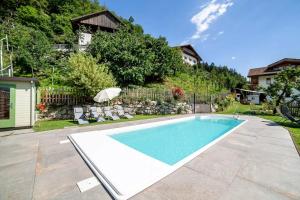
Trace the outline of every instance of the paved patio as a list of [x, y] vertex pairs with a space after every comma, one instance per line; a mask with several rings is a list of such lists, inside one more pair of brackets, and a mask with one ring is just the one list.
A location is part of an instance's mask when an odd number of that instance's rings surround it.
[[[182, 199], [213, 200], [221, 199], [228, 200], [253, 200], [300, 199], [300, 159], [288, 132], [283, 128], [269, 121], [251, 116], [241, 116], [245, 119], [249, 119], [247, 123], [172, 174], [163, 179], [132, 198], [134, 200], [173, 199], [184, 200]], [[88, 191], [81, 193], [77, 187], [76, 183], [84, 179], [92, 177], [92, 173], [76, 151], [71, 143], [60, 144], [60, 140], [66, 140], [68, 134], [93, 130], [97, 130], [170, 119], [175, 117], [164, 118], [88, 127], [71, 128], [40, 133], [31, 133], [0, 137], [0, 200], [17, 199], [23, 200], [32, 199], [42, 200], [47, 199], [79, 200], [90, 199], [108, 200], [112, 198], [101, 184]]]

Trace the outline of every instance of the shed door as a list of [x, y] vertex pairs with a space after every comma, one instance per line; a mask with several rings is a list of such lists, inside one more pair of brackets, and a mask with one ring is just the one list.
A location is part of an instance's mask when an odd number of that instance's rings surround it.
[[4, 128], [13, 127], [15, 126], [15, 85], [6, 85], [0, 84], [0, 128]]

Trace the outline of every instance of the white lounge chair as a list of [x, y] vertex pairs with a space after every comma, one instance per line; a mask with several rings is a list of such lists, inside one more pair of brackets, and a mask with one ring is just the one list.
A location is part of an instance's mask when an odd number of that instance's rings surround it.
[[83, 111], [83, 108], [81, 107], [74, 107], [74, 119], [76, 122], [77, 120], [79, 124], [89, 124], [89, 122], [86, 117]]
[[121, 118], [119, 116], [115, 115], [114, 116], [109, 108], [104, 108], [104, 112], [105, 116], [106, 117], [113, 120], [118, 120]]
[[102, 122], [106, 121], [103, 117], [98, 114], [97, 109], [97, 108], [93, 106], [91, 107], [90, 108], [90, 115], [91, 117], [96, 119], [98, 123], [99, 122]]
[[117, 109], [118, 116], [121, 117], [129, 119], [132, 119], [134, 117], [128, 113], [125, 113], [124, 109], [122, 108], [124, 107], [119, 107], [121, 108]]

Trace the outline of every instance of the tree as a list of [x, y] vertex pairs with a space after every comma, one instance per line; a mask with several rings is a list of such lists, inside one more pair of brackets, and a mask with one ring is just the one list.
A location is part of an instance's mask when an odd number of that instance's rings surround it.
[[[275, 82], [271, 84], [268, 88], [265, 89], [265, 91], [272, 99], [275, 105], [275, 107], [279, 106], [280, 103], [284, 102], [285, 97], [288, 96], [293, 95], [293, 89], [295, 89], [300, 90], [300, 66], [296, 67], [290, 67], [282, 71], [278, 74], [277, 74], [275, 78]], [[273, 113], [275, 114], [276, 113], [276, 109], [274, 109]]]
[[43, 32], [34, 29], [29, 27], [17, 24], [4, 23], [0, 25], [0, 31], [1, 29], [0, 35], [4, 36], [5, 34], [9, 34], [9, 42], [10, 46], [13, 50], [14, 54], [13, 55], [13, 59], [14, 69], [17, 75], [33, 76], [37, 77], [41, 77], [45, 78], [43, 71], [45, 68], [49, 67], [48, 62], [49, 59], [52, 55], [52, 46], [47, 37]]
[[108, 70], [106, 66], [102, 64], [97, 64], [95, 59], [91, 56], [87, 54], [81, 53], [72, 54], [69, 59], [68, 63], [69, 71], [68, 76], [69, 84], [85, 94], [87, 94], [92, 97], [96, 95], [99, 91], [106, 88], [111, 87], [116, 85], [116, 81]]
[[34, 8], [36, 7], [28, 6], [21, 6], [21, 7], [17, 9], [17, 22], [28, 27], [31, 27], [37, 30], [41, 30], [44, 33], [49, 37], [52, 38], [53, 36], [53, 32], [51, 28], [51, 17], [45, 13], [41, 10]]
[[97, 58], [99, 63], [105, 63], [112, 72], [120, 84], [125, 85], [133, 84], [138, 85], [143, 85], [150, 81], [161, 81], [167, 76], [172, 74], [174, 69], [179, 65], [181, 65], [182, 61], [179, 52], [169, 47], [167, 41], [161, 37], [157, 39], [152, 37], [149, 35], [145, 35], [134, 31], [127, 27], [123, 27], [114, 34], [102, 32], [98, 32], [93, 38], [93, 40], [88, 50], [93, 56]]

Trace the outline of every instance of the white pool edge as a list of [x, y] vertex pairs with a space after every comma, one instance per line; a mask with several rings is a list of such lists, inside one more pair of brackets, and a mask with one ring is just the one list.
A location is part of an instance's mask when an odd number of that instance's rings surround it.
[[[68, 137], [77, 150], [84, 160], [88, 165], [93, 172], [113, 197], [118, 200], [124, 200], [128, 199], [132, 197], [154, 184], [172, 173], [201, 154], [201, 153], [205, 151], [220, 141], [240, 127], [245, 124], [248, 120], [238, 118], [238, 120], [244, 120], [241, 123], [228, 131], [221, 136], [211, 142], [185, 158], [174, 165], [170, 165], [170, 169], [163, 174], [158, 178], [154, 180], [151, 184], [144, 185], [143, 189], [136, 190], [135, 192], [129, 194], [123, 195], [119, 192], [117, 188], [114, 187], [104, 175], [100, 173], [100, 171], [93, 163], [85, 154], [80, 147], [72, 137], [70, 134]], [[99, 134], [107, 135], [111, 135], [112, 133], [117, 134], [125, 131], [124, 130], [128, 131], [142, 129], [146, 129], [146, 128], [164, 125], [192, 119], [199, 117], [202, 118], [234, 118], [229, 116], [209, 115], [195, 115], [192, 116], [175, 119], [166, 120], [158, 122], [152, 122], [143, 124], [135, 125], [128, 126], [120, 128], [115, 128], [97, 131], [85, 132], [79, 134], [85, 134], [95, 132]], [[150, 156], [146, 155], [144, 156], [151, 158]], [[134, 151], [140, 152], [132, 148]], [[126, 145], [121, 143], [120, 143], [120, 145]]]

